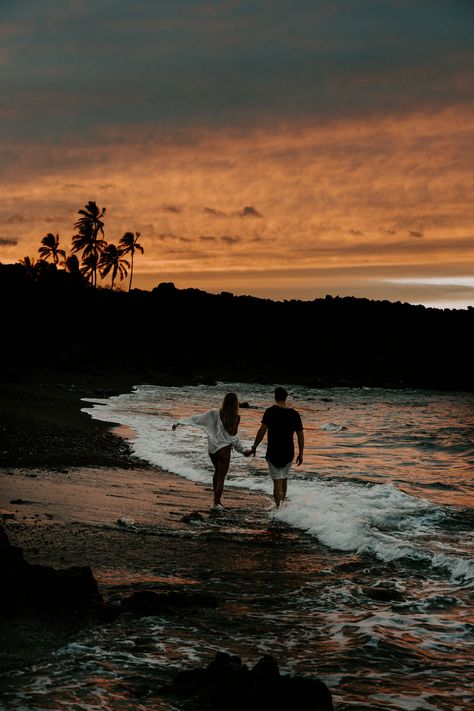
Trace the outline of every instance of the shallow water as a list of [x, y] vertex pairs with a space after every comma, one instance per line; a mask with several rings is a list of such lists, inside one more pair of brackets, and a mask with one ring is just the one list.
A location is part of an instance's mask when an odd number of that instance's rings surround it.
[[[302, 413], [306, 442], [304, 465], [292, 473], [288, 503], [279, 513], [267, 512], [264, 520], [254, 511], [231, 510], [221, 522], [198, 524], [186, 535], [215, 548], [214, 567], [205, 570], [198, 559], [189, 561], [181, 579], [184, 589], [210, 588], [226, 597], [219, 610], [174, 618], [119, 619], [114, 625], [87, 632], [55, 655], [47, 664], [19, 673], [6, 697], [10, 708], [83, 708], [172, 709], [156, 689], [180, 668], [207, 664], [217, 650], [228, 650], [251, 662], [267, 651], [277, 656], [282, 672], [320, 676], [331, 688], [337, 709], [465, 710], [472, 708], [474, 617], [472, 610], [474, 582], [473, 538], [474, 397], [468, 394], [346, 389], [318, 390], [296, 387], [290, 391], [294, 406]], [[241, 409], [240, 439], [251, 444], [264, 408], [271, 403], [267, 386], [227, 385], [176, 388], [142, 386], [129, 394], [96, 402], [91, 415], [132, 428], [135, 434], [131, 443], [137, 455], [182, 476], [209, 483], [211, 474], [204, 433], [185, 426], [172, 433], [171, 424], [175, 419], [219, 405], [225, 392], [233, 389], [251, 407]], [[271, 493], [262, 444], [255, 460], [234, 454], [224, 496], [232, 508], [232, 486]], [[242, 560], [241, 542], [245, 542], [246, 560]]]

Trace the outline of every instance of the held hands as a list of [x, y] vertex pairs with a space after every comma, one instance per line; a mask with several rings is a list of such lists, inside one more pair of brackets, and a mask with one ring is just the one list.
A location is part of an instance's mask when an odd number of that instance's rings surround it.
[[256, 447], [254, 446], [248, 450], [245, 451], [244, 454], [245, 457], [252, 455], [255, 457], [256, 451]]

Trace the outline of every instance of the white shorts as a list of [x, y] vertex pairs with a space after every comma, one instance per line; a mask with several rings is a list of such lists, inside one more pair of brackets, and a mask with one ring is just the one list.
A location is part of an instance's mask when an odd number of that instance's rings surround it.
[[292, 461], [291, 461], [283, 467], [277, 467], [274, 465], [267, 459], [268, 468], [271, 476], [274, 481], [276, 480], [287, 479], [289, 475], [292, 465]]

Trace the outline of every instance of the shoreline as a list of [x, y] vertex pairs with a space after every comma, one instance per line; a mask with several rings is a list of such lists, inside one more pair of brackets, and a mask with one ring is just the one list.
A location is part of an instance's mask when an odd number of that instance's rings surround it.
[[[25, 371], [21, 378], [0, 381], [0, 393], [5, 414], [0, 433], [0, 519], [12, 545], [22, 547], [26, 562], [62, 570], [74, 566], [90, 566], [105, 601], [140, 590], [209, 592], [212, 587], [207, 579], [200, 580], [195, 571], [210, 569], [229, 546], [245, 556], [241, 548], [253, 547], [267, 521], [265, 511], [269, 502], [264, 496], [239, 489], [224, 490], [224, 501], [229, 503], [228, 522], [219, 526], [208, 516], [212, 500], [212, 477], [210, 472], [208, 485], [191, 481], [160, 469], [134, 456], [124, 436], [130, 437], [132, 431], [119, 423], [100, 421], [81, 411], [89, 398], [103, 398], [129, 391], [137, 382], [136, 376], [83, 374], [59, 374], [38, 369]], [[0, 671], [17, 669], [39, 662], [75, 637], [92, 622], [67, 613], [56, 618], [39, 610], [21, 608], [2, 616]], [[198, 511], [205, 523], [191, 524], [182, 520], [189, 514]], [[239, 531], [242, 515], [249, 516], [254, 522]], [[176, 380], [163, 378], [162, 384], [176, 384]], [[268, 533], [263, 531], [263, 544]]]
[[[90, 566], [105, 602], [140, 591], [200, 593], [219, 596], [223, 601], [234, 596], [234, 581], [213, 580], [213, 570], [218, 566], [233, 568], [236, 560], [250, 559], [271, 541], [266, 512], [269, 501], [265, 496], [239, 489], [224, 491], [227, 508], [225, 519], [217, 520], [209, 515], [213, 486], [194, 482], [151, 466], [137, 469], [94, 467], [73, 468], [67, 472], [42, 469], [0, 469], [0, 519], [12, 545], [21, 547], [27, 562], [61, 570], [74, 566]], [[73, 640], [82, 629], [98, 623], [69, 614], [57, 617], [37, 611], [17, 609], [2, 619], [0, 672], [17, 669], [42, 661], [44, 657]], [[186, 522], [186, 516], [197, 511], [202, 518], [201, 522]]]
[[[23, 547], [25, 556], [31, 562], [58, 567], [77, 565], [91, 565], [99, 583], [102, 584], [100, 570], [107, 569], [108, 585], [111, 580], [111, 571], [119, 560], [117, 569], [122, 570], [125, 562], [139, 569], [155, 567], [161, 554], [142, 546], [142, 537], [173, 537], [195, 531], [207, 534], [216, 523], [224, 523], [224, 532], [229, 521], [233, 526], [244, 509], [251, 518], [256, 516], [266, 523], [264, 512], [270, 501], [270, 497], [240, 488], [225, 488], [226, 518], [217, 520], [210, 515], [212, 500], [212, 478], [210, 473], [209, 484], [195, 482], [155, 467], [134, 469], [122, 469], [102, 467], [81, 467], [71, 469], [66, 473], [55, 470], [0, 470], [2, 485], [0, 495], [0, 508], [4, 526], [13, 544]], [[204, 519], [202, 525], [196, 526], [181, 520], [190, 512], [199, 512]], [[111, 537], [112, 543], [107, 549], [96, 546], [95, 538]], [[126, 538], [130, 546], [127, 561], [123, 556], [122, 544]], [[115, 543], [119, 550], [114, 552]], [[57, 542], [62, 544], [55, 548]]]
[[0, 467], [63, 469], [80, 466], [117, 466], [123, 468], [149, 466], [132, 455], [130, 446], [120, 434], [120, 423], [107, 423], [94, 419], [82, 411], [88, 398], [102, 398], [130, 391], [137, 381], [136, 376], [112, 371], [107, 375], [93, 373], [61, 372], [38, 369], [24, 369], [19, 373], [5, 372], [0, 382], [0, 395], [4, 415], [0, 435]]
[[[212, 496], [211, 468], [207, 484], [192, 481], [130, 457], [130, 447], [122, 448], [123, 426], [94, 419], [80, 411], [84, 389], [89, 397], [105, 397], [118, 391], [99, 391], [98, 379], [72, 383], [55, 380], [21, 384], [23, 396], [32, 395], [32, 404], [23, 397], [7, 403], [12, 416], [27, 421], [34, 447], [26, 451], [22, 466], [0, 466], [0, 518], [13, 546], [22, 546], [26, 562], [63, 570], [73, 566], [90, 566], [108, 609], [136, 594], [202, 596], [218, 601], [215, 608], [186, 609], [142, 619], [126, 613], [111, 621], [78, 616], [74, 610], [53, 614], [31, 609], [3, 610], [0, 638], [0, 694], [21, 694], [25, 678], [29, 689], [50, 673], [59, 674], [71, 662], [80, 676], [80, 694], [89, 694], [90, 680], [85, 658], [96, 672], [96, 688], [107, 696], [111, 687], [101, 685], [113, 666], [115, 694], [129, 688], [131, 698], [143, 688], [153, 691], [169, 683], [177, 673], [197, 663], [209, 663], [217, 651], [228, 652], [254, 664], [262, 653], [273, 654], [285, 676], [296, 672], [325, 681], [337, 700], [353, 698], [363, 701], [370, 690], [359, 679], [359, 671], [374, 664], [397, 695], [397, 668], [367, 647], [359, 659], [356, 653], [364, 639], [349, 629], [342, 647], [332, 635], [339, 616], [350, 628], [354, 608], [345, 604], [347, 593], [368, 624], [387, 609], [404, 603], [405, 588], [394, 589], [390, 566], [369, 556], [347, 553], [318, 543], [311, 535], [271, 517], [267, 510], [272, 498], [270, 480], [264, 494], [239, 487], [224, 488], [225, 515], [215, 518], [209, 514]], [[408, 668], [416, 685], [421, 683], [420, 661], [416, 658]], [[35, 437], [35, 429], [45, 423], [52, 426], [53, 438]], [[105, 454], [95, 447], [109, 441], [108, 466], [93, 460], [96, 454], [103, 463]], [[59, 701], [65, 686], [50, 686]], [[95, 651], [96, 640], [103, 655], [103, 664]], [[71, 466], [70, 452], [82, 464]], [[132, 655], [122, 667], [122, 652]], [[312, 604], [314, 594], [327, 602]], [[72, 441], [63, 436], [71, 425]], [[108, 649], [112, 649], [113, 662], [109, 662]], [[30, 411], [23, 412], [25, 401]]]

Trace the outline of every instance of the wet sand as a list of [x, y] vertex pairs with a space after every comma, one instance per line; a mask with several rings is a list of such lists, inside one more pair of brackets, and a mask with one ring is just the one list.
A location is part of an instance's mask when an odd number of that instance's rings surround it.
[[[26, 561], [59, 569], [78, 565], [91, 567], [105, 601], [109, 601], [142, 590], [178, 590], [213, 594], [224, 600], [234, 596], [239, 585], [245, 585], [262, 566], [261, 556], [276, 532], [270, 529], [267, 511], [271, 499], [253, 493], [232, 489], [225, 493], [226, 513], [220, 518], [209, 513], [213, 489], [153, 468], [127, 469], [84, 467], [61, 471], [38, 469], [0, 469], [0, 518], [12, 544], [22, 547]], [[36, 662], [75, 637], [82, 623], [73, 617], [59, 620], [21, 609], [2, 621], [0, 670], [19, 668]], [[199, 512], [204, 520], [188, 523], [182, 520], [191, 512]], [[258, 574], [254, 583], [258, 588]]]
[[[27, 561], [63, 568], [74, 565], [91, 565], [100, 585], [103, 572], [110, 583], [116, 573], [116, 583], [120, 582], [123, 570], [141, 572], [150, 568], [168, 567], [189, 556], [189, 545], [173, 546], [173, 561], [169, 561], [170, 543], [163, 547], [162, 538], [182, 540], [190, 533], [213, 531], [218, 523], [221, 534], [227, 524], [234, 528], [244, 514], [249, 532], [249, 517], [265, 526], [269, 523], [265, 510], [270, 504], [270, 499], [254, 493], [233, 489], [225, 491], [226, 515], [217, 518], [211, 515], [212, 489], [154, 468], [132, 469], [120, 469], [89, 467], [58, 471], [1, 469], [0, 509], [11, 543], [22, 547]], [[183, 517], [195, 511], [200, 513], [204, 520], [197, 523], [182, 522]]]
[[[94, 420], [81, 411], [83, 397], [102, 397], [113, 394], [106, 386], [113, 387], [113, 381], [84, 375], [79, 379], [36, 373], [23, 375], [20, 382], [0, 382], [0, 393], [6, 415], [0, 437], [0, 518], [12, 544], [22, 547], [26, 561], [60, 569], [78, 565], [91, 567], [105, 602], [114, 602], [138, 591], [174, 591], [209, 594], [218, 601], [218, 609], [187, 612], [165, 620], [172, 666], [180, 654], [169, 641], [190, 629], [189, 649], [197, 643], [208, 662], [217, 650], [229, 650], [252, 662], [268, 650], [288, 665], [286, 632], [278, 622], [288, 600], [304, 585], [308, 571], [321, 575], [321, 569], [305, 536], [274, 520], [269, 515], [271, 484], [268, 480], [268, 496], [233, 488], [225, 488], [223, 502], [227, 509], [221, 518], [209, 514], [212, 500], [211, 469], [209, 465], [209, 487], [154, 468], [132, 456], [122, 429]], [[3, 616], [0, 631], [0, 671], [22, 670], [19, 677], [2, 674], [0, 693], [21, 693], [25, 673], [34, 686], [35, 667], [55, 658], [53, 654], [88, 632], [98, 621], [80, 619], [74, 614], [57, 617], [30, 610], [20, 610]], [[301, 662], [301, 673], [317, 674], [313, 659]], [[119, 621], [110, 633], [130, 635], [130, 630]], [[160, 681], [170, 681], [171, 666], [165, 663]], [[185, 516], [197, 511], [203, 520], [188, 523]], [[134, 384], [125, 379], [116, 384], [124, 392]], [[147, 662], [142, 673], [146, 678], [150, 671]]]

